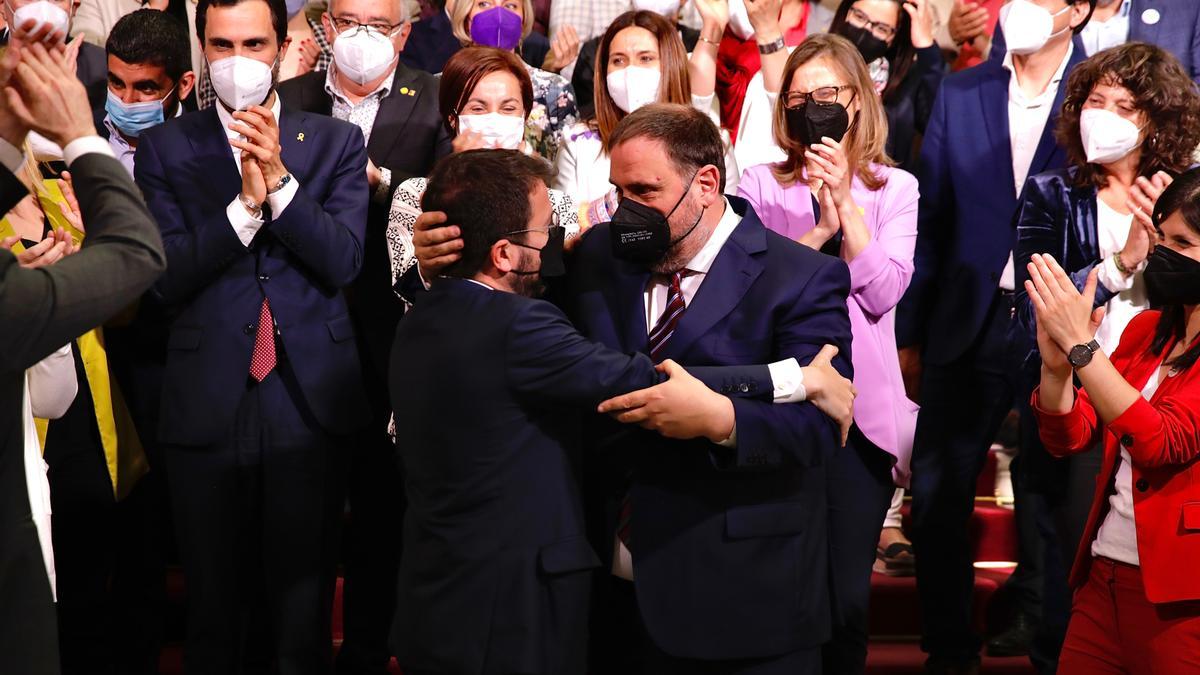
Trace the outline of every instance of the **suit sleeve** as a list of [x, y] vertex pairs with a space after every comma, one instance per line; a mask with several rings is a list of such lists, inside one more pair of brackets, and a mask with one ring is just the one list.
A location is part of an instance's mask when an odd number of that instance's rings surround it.
[[[782, 465], [795, 464], [809, 466], [820, 465], [840, 444], [840, 432], [835, 422], [810, 402], [776, 404], [759, 400], [733, 398], [737, 435], [737, 447], [729, 449], [713, 446], [710, 452], [715, 466], [727, 470], [768, 470]], [[773, 340], [777, 346], [776, 359], [795, 358], [799, 364], [808, 364], [824, 344], [833, 344], [840, 352], [833, 362], [835, 369], [845, 377], [852, 377], [850, 323], [846, 303], [850, 288], [850, 274], [844, 262], [826, 257], [824, 264], [816, 270], [803, 289], [796, 295], [795, 302], [774, 321]]]
[[506, 334], [507, 375], [510, 386], [517, 392], [560, 406], [595, 408], [601, 402], [611, 397], [652, 386], [662, 381], [663, 376], [656, 372], [650, 359], [642, 354], [627, 355], [588, 340], [573, 327], [562, 312], [549, 302], [531, 302], [515, 316]]
[[939, 271], [939, 249], [945, 234], [947, 221], [954, 217], [955, 201], [949, 166], [949, 154], [953, 149], [948, 147], [946, 136], [948, 119], [946, 104], [946, 89], [943, 84], [938, 94], [931, 119], [922, 143], [918, 176], [921, 193], [919, 201], [913, 275], [908, 289], [901, 302], [897, 318], [897, 341], [900, 348], [924, 344], [929, 305], [932, 301], [933, 287]]
[[947, 65], [938, 44], [934, 44], [929, 47], [917, 50], [917, 57], [914, 66], [917, 70], [919, 81], [914, 103], [916, 129], [922, 134], [926, 133], [938, 91], [947, 70]]
[[341, 152], [334, 165], [336, 172], [324, 201], [319, 202], [306, 193], [303, 184], [285, 210], [272, 220], [267, 227], [316, 279], [332, 290], [343, 288], [356, 278], [362, 265], [369, 195], [366, 171], [367, 154], [358, 129], [354, 128], [354, 133], [346, 133]]
[[[1017, 321], [1025, 336], [1032, 341], [1036, 339], [1036, 315], [1023, 283], [1030, 278], [1027, 267], [1034, 254], [1051, 254], [1062, 264], [1067, 264], [1063, 254], [1067, 229], [1070, 225], [1060, 206], [1061, 200], [1052, 199], [1035, 179], [1031, 177], [1024, 186], [1016, 215], [1017, 244], [1014, 253], [1015, 279], [1015, 304]], [[1082, 290], [1095, 262], [1081, 268], [1067, 271], [1076, 288]], [[1094, 308], [1106, 304], [1115, 294], [1103, 284], [1098, 284], [1094, 304]]]
[[189, 228], [172, 185], [167, 182], [166, 171], [152, 136], [142, 136], [135, 158], [135, 175], [145, 197], [147, 205], [157, 221], [168, 263], [168, 272], [161, 277], [155, 287], [157, 294], [168, 304], [182, 302], [207, 285], [238, 258], [250, 254], [226, 219], [224, 209], [214, 212], [219, 214], [218, 221]]
[[6, 371], [26, 369], [71, 340], [103, 322], [137, 299], [166, 268], [163, 247], [153, 221], [127, 171], [113, 158], [91, 152], [75, 160], [70, 166], [83, 220], [89, 230], [81, 251], [49, 267], [31, 270], [20, 268], [13, 256], [0, 257], [0, 315], [5, 326], [19, 328], [0, 330], [0, 362]]

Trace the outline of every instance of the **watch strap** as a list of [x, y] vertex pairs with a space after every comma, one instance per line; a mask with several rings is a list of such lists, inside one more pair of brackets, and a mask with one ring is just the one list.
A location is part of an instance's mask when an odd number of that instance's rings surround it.
[[786, 48], [786, 44], [784, 39], [782, 36], [770, 42], [764, 43], [758, 43], [758, 50], [761, 55], [770, 55]]
[[292, 179], [290, 172], [281, 177], [278, 183], [272, 188], [267, 191], [267, 194], [273, 194], [277, 192], [287, 185]]

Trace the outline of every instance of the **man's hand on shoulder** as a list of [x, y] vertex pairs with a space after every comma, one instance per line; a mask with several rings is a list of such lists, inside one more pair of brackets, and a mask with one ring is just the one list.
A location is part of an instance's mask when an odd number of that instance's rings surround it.
[[826, 344], [807, 366], [802, 368], [806, 399], [838, 424], [841, 432], [841, 445], [845, 446], [853, 420], [853, 403], [857, 392], [851, 380], [841, 375], [832, 365], [832, 360], [838, 355], [838, 347]]

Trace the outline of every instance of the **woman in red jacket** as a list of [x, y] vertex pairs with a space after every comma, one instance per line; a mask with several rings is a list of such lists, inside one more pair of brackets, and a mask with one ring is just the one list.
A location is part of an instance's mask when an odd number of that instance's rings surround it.
[[1104, 310], [1095, 307], [1096, 271], [1092, 272], [1081, 294], [1053, 257], [1034, 255], [1026, 288], [1036, 310], [1038, 341], [1042, 356], [1041, 382], [1032, 402], [1039, 421], [1041, 438], [1050, 452], [1061, 456], [1085, 451], [1103, 438], [1105, 455], [1087, 525], [1071, 578], [1075, 593], [1070, 624], [1059, 663], [1059, 673], [1200, 673], [1200, 365], [1200, 311], [1200, 168], [1184, 173], [1160, 196], [1151, 218], [1136, 213], [1157, 228], [1160, 237], [1144, 274], [1151, 305], [1162, 309], [1140, 313], [1127, 327], [1110, 361], [1093, 340]]

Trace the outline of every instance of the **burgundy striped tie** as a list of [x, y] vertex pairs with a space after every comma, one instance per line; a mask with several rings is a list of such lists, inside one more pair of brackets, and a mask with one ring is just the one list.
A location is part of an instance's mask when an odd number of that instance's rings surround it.
[[[681, 287], [681, 282], [684, 272], [673, 273], [670, 283], [666, 307], [649, 335], [649, 355], [655, 363], [660, 362], [660, 354], [668, 341], [673, 335], [684, 313], [686, 306]], [[621, 501], [618, 516], [617, 537], [626, 548], [632, 550], [630, 546], [630, 528], [633, 510], [630, 495], [627, 490]]]

